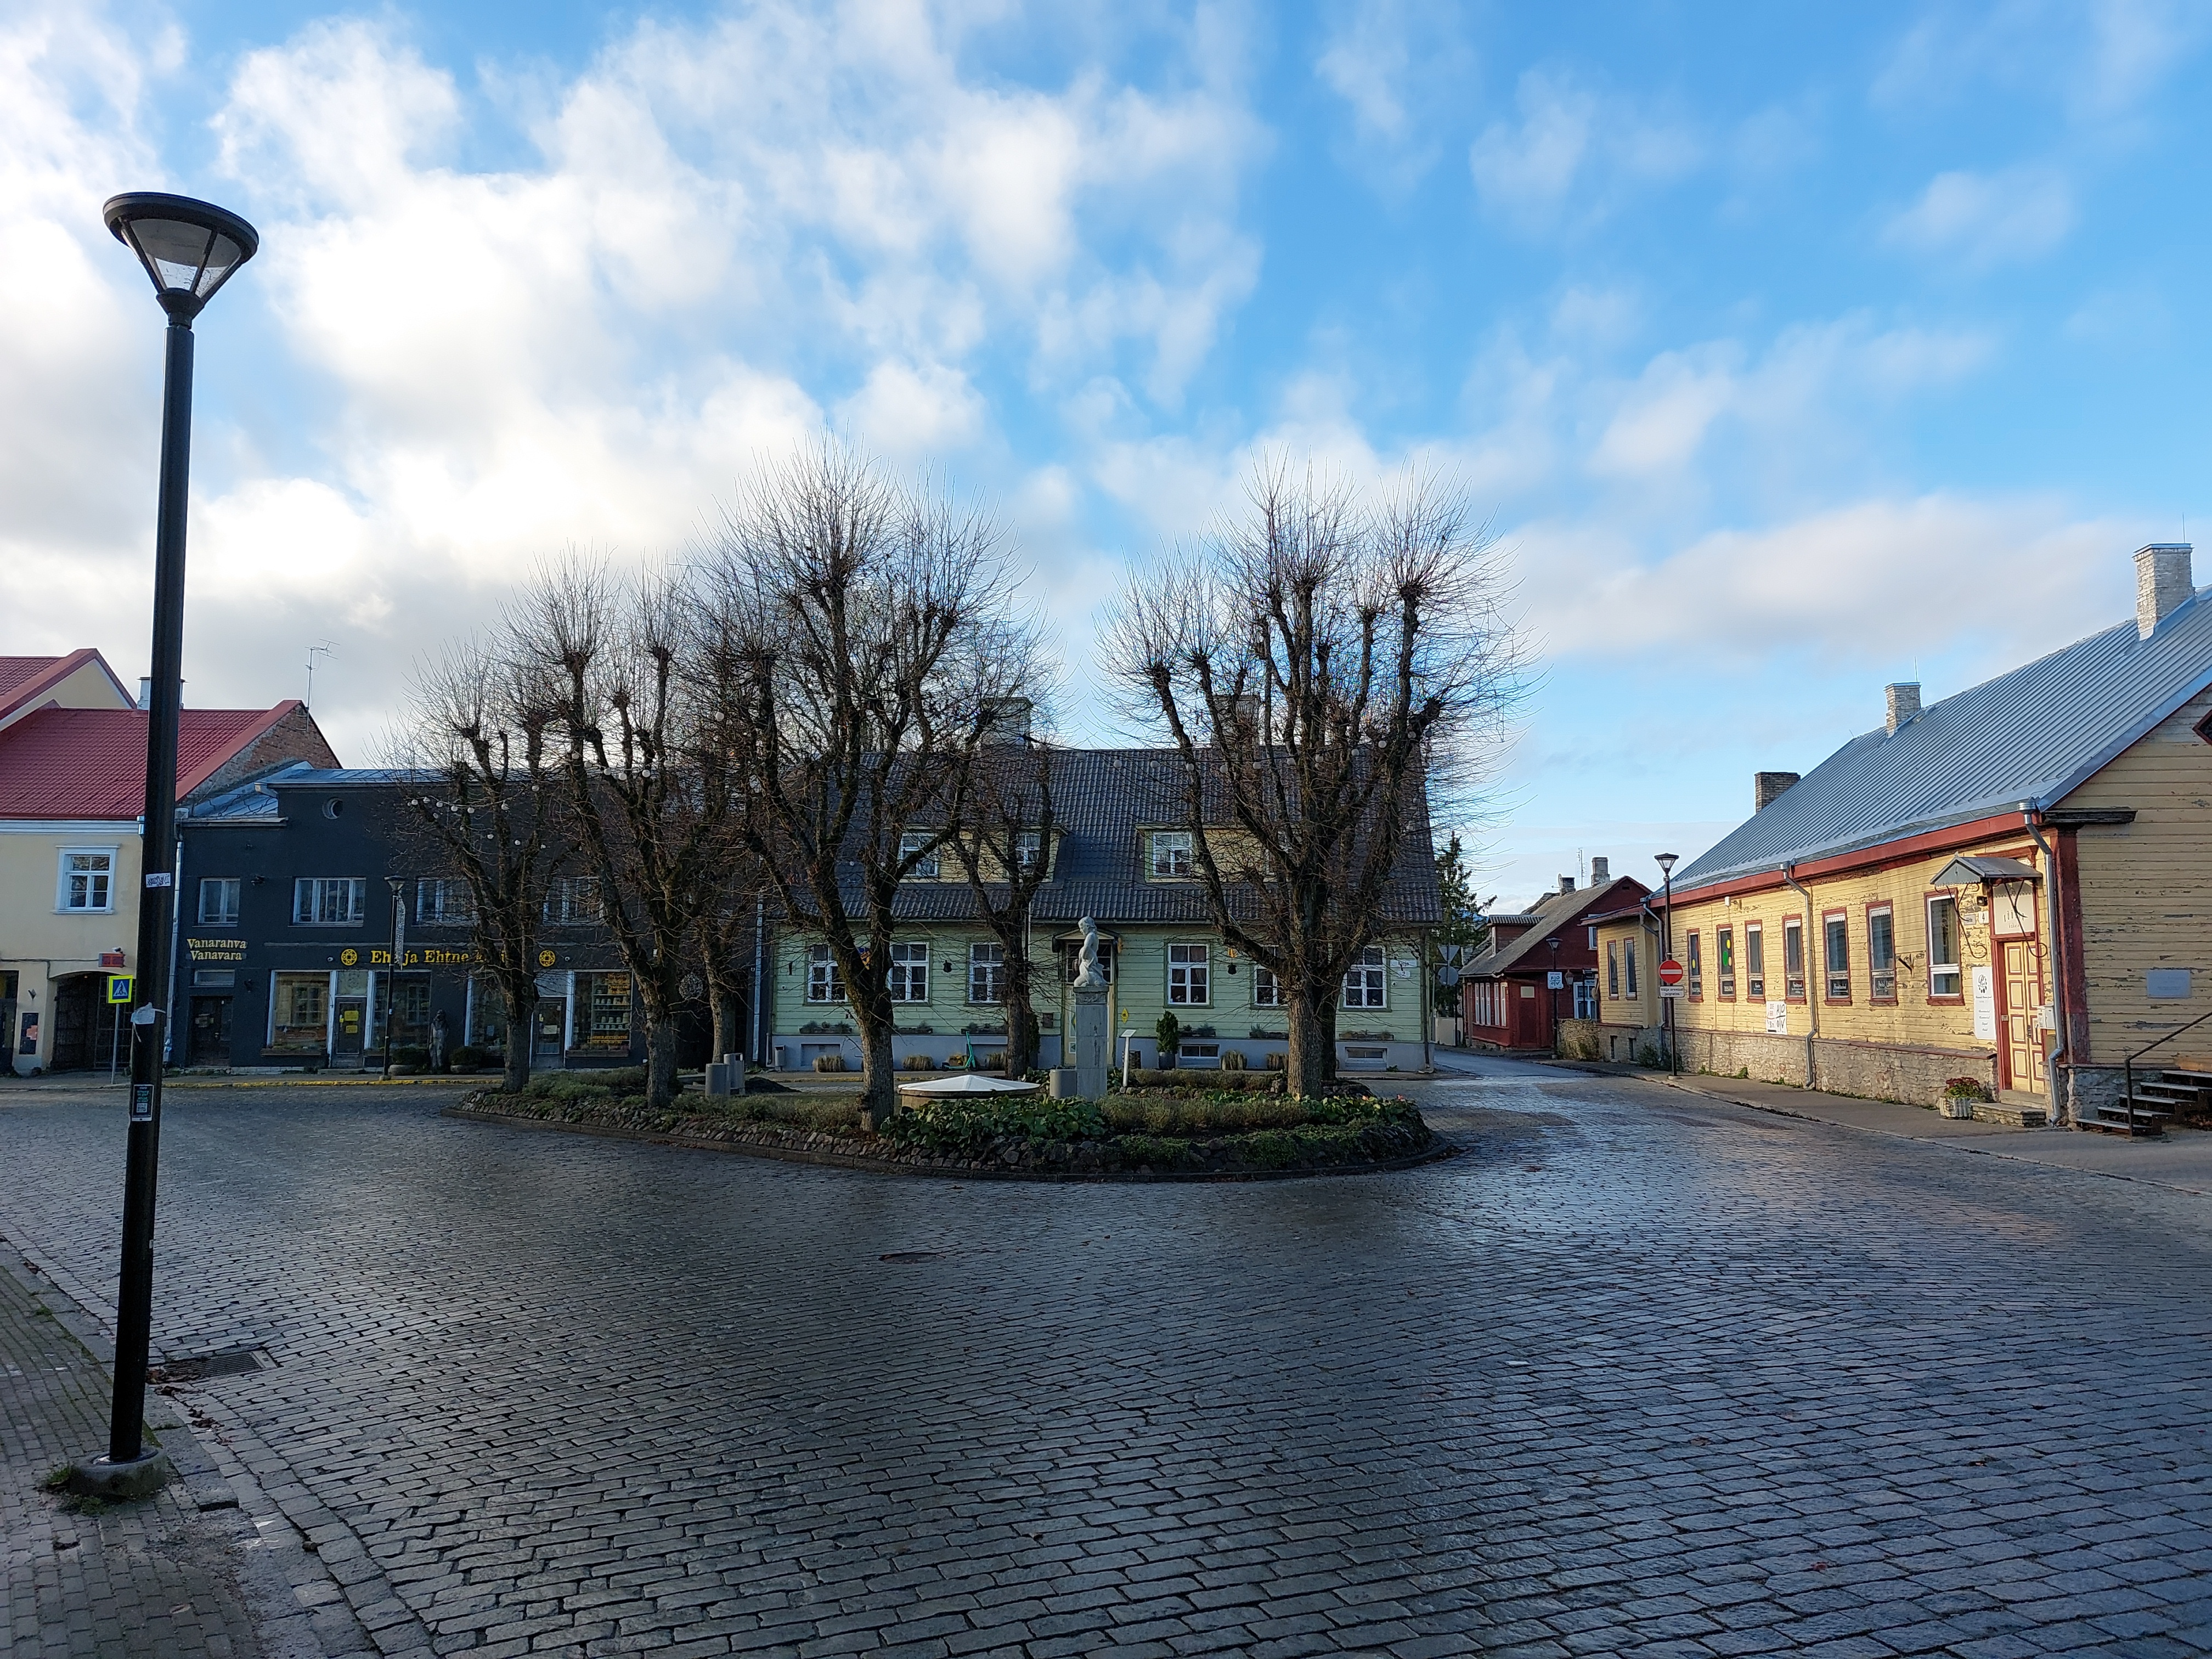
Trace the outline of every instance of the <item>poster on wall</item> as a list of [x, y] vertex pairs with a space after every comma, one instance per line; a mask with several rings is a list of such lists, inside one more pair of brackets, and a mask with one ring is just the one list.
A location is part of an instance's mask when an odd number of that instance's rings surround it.
[[1769, 1034], [1786, 1035], [1788, 1030], [1787, 1013], [1788, 1006], [1786, 1000], [1768, 1000], [1765, 1004], [1766, 1030]]
[[1994, 993], [1994, 968], [1990, 965], [1979, 965], [1971, 969], [1972, 1019], [1972, 1033], [1977, 1039], [1994, 1041], [1996, 1036], [1996, 1023]]

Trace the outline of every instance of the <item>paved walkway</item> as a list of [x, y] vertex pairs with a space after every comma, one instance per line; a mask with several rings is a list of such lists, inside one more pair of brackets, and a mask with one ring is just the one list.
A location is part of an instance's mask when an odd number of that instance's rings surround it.
[[[1286, 1183], [1049, 1187], [876, 1176], [443, 1120], [435, 1090], [210, 1090], [175, 1096], [165, 1133], [156, 1346], [173, 1356], [252, 1347], [275, 1362], [187, 1391], [207, 1437], [328, 1563], [352, 1614], [386, 1653], [1018, 1655], [1601, 1655], [2212, 1654], [2212, 1209], [2192, 1193], [1752, 1110], [1655, 1086], [1494, 1062], [1410, 1089], [1464, 1154], [1404, 1174]], [[52, 1093], [0, 1108], [0, 1224], [52, 1278], [95, 1313], [112, 1275], [116, 1138], [112, 1101]]]

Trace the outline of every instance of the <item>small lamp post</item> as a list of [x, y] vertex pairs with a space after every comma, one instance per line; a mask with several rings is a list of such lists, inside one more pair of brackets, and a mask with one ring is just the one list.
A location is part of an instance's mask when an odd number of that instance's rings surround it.
[[106, 227], [141, 260], [168, 319], [155, 562], [154, 609], [143, 807], [143, 889], [141, 896], [127, 1127], [126, 1172], [109, 1447], [106, 1455], [75, 1465], [71, 1482], [79, 1491], [115, 1497], [139, 1497], [159, 1488], [171, 1472], [166, 1455], [143, 1444], [143, 1401], [149, 1354], [158, 1142], [162, 1075], [169, 1012], [160, 1001], [169, 976], [171, 933], [175, 905], [175, 805], [194, 338], [191, 324], [218, 289], [258, 250], [258, 234], [242, 217], [206, 203], [155, 192], [114, 196], [102, 208]]
[[[1671, 872], [1680, 855], [1671, 853], [1655, 854], [1655, 860], [1662, 867], [1664, 892], [1662, 915], [1662, 961], [1673, 960], [1671, 924]], [[1670, 1073], [1679, 1075], [1680, 1068], [1675, 1029], [1674, 998], [1663, 997], [1663, 1021]]]
[[386, 877], [392, 898], [392, 922], [390, 962], [386, 979], [382, 1042], [382, 1077], [388, 1081], [392, 1075], [392, 1038], [397, 1008], [398, 972], [404, 960], [405, 944], [404, 891], [406, 878], [400, 877]]
[[1547, 972], [1547, 1008], [1550, 1041], [1556, 1058], [1559, 1048], [1558, 1007], [1559, 953], [1561, 941], [1559, 936], [1553, 935], [1547, 939], [1551, 966]]

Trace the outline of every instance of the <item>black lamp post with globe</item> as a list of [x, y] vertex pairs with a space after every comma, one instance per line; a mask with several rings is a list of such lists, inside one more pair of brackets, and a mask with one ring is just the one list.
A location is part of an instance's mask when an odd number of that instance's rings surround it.
[[175, 908], [174, 828], [195, 319], [217, 290], [258, 249], [258, 234], [246, 221], [224, 209], [186, 198], [142, 191], [115, 196], [102, 209], [107, 228], [142, 261], [168, 320], [158, 496], [143, 848], [143, 879], [136, 957], [125, 1198], [110, 1437], [107, 1455], [75, 1465], [72, 1482], [79, 1490], [114, 1497], [140, 1496], [160, 1487], [171, 1472], [165, 1455], [143, 1444], [143, 1399], [149, 1355], [158, 1137], [168, 1012], [163, 1005]]

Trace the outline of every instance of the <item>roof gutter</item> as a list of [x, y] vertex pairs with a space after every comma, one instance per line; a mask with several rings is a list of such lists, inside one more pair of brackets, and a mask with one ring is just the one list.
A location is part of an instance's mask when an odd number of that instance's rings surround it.
[[[1817, 1090], [1817, 1042], [1819, 1032], [1819, 999], [1812, 993], [1815, 977], [1813, 952], [1815, 938], [1814, 904], [1811, 894], [1795, 878], [1796, 863], [1784, 865], [1781, 872], [1785, 884], [1804, 901], [1806, 919], [1804, 926], [1802, 964], [1805, 975], [1806, 1000], [1811, 1024], [1806, 1040], [1808, 1079], [1806, 1087]], [[1787, 967], [1784, 970], [1786, 999]]]
[[2039, 823], [2039, 814], [2031, 802], [2021, 804], [2023, 822], [2043, 858], [2047, 876], [2045, 891], [2050, 928], [2054, 1041], [2046, 1062], [2046, 1081], [2051, 1103], [2050, 1121], [2054, 1127], [2064, 1121], [2058, 1074], [2058, 1061], [2067, 1054], [2068, 1042], [2064, 975], [2065, 951], [2062, 933], [2063, 909], [2060, 901], [2058, 862]]

